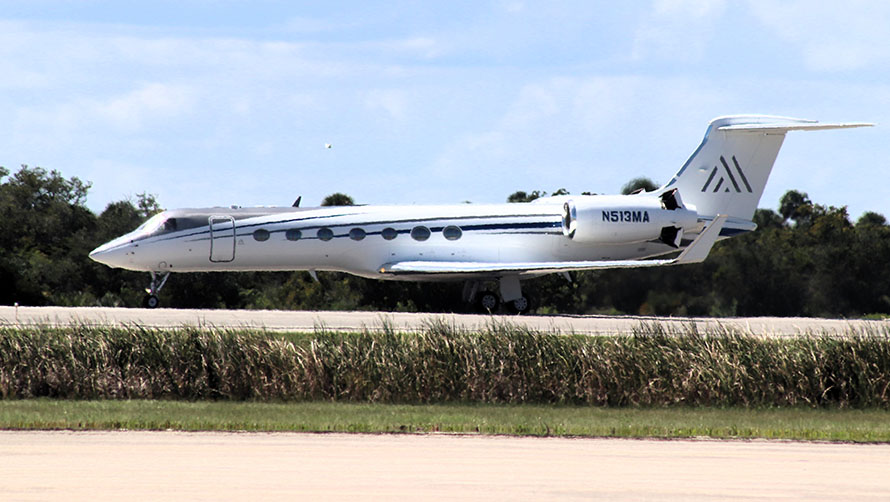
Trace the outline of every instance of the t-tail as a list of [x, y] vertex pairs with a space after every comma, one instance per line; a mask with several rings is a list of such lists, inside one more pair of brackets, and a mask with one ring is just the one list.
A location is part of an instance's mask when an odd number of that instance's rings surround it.
[[677, 188], [685, 203], [694, 206], [699, 215], [706, 218], [722, 214], [737, 222], [748, 221], [752, 219], [787, 131], [850, 128], [868, 126], [873, 124], [857, 123], [823, 124], [815, 121], [782, 117], [745, 115], [721, 117], [711, 121], [701, 144], [677, 173], [666, 185], [659, 189], [661, 194]]

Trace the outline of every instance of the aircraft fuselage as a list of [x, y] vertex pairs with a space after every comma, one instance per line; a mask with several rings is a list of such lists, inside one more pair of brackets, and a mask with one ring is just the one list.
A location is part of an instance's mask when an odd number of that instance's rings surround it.
[[[587, 215], [603, 236], [614, 235], [613, 242], [579, 242], [564, 229], [565, 198], [553, 197], [539, 202], [490, 205], [467, 204], [434, 206], [350, 206], [303, 208], [227, 208], [181, 209], [162, 212], [135, 231], [96, 249], [90, 257], [113, 266], [148, 272], [251, 271], [313, 270], [346, 272], [364, 277], [401, 280], [449, 280], [465, 278], [466, 274], [391, 274], [380, 271], [384, 264], [408, 261], [479, 262], [528, 262], [639, 259], [668, 253], [677, 249], [657, 239], [662, 227], [670, 222], [662, 216], [676, 216], [676, 212], [665, 212], [657, 198], [641, 196], [582, 196], [571, 199], [596, 201], [596, 214]], [[693, 213], [685, 214], [686, 231], [698, 231], [702, 227]]]

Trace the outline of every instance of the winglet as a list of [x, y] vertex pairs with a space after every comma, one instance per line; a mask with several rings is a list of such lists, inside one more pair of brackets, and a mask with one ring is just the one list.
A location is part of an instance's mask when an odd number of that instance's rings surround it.
[[672, 264], [680, 264], [699, 263], [704, 261], [709, 254], [712, 247], [716, 241], [725, 222], [728, 217], [727, 215], [717, 215], [710, 224], [699, 235], [675, 260]]

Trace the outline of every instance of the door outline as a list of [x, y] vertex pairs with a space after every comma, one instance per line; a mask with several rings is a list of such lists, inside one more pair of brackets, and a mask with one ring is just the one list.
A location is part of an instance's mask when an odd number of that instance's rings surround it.
[[211, 262], [218, 263], [230, 262], [234, 260], [235, 252], [235, 231], [234, 218], [227, 215], [215, 215], [209, 217], [208, 220], [210, 231], [210, 254], [209, 258]]

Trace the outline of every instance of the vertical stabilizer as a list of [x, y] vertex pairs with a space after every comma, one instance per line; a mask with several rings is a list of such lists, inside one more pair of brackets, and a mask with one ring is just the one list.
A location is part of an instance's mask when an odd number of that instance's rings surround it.
[[786, 133], [792, 130], [815, 130], [870, 126], [862, 123], [838, 124], [821, 124], [815, 121], [771, 116], [730, 116], [715, 119], [710, 123], [702, 143], [672, 179], [660, 191], [678, 189], [685, 202], [694, 205], [699, 215], [712, 215], [724, 214], [730, 217], [751, 220], [758, 204]]

